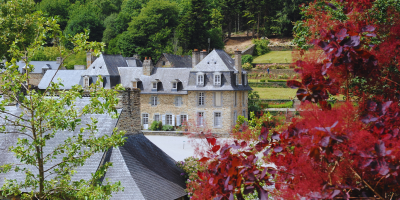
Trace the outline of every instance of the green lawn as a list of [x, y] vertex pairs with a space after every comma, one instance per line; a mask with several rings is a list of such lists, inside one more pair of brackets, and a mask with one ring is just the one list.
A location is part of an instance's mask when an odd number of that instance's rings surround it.
[[284, 88], [260, 88], [252, 87], [253, 91], [257, 91], [260, 96], [260, 99], [285, 99], [294, 98], [296, 94], [297, 90], [298, 89]]
[[253, 63], [292, 63], [292, 51], [272, 51], [268, 53], [254, 58]]

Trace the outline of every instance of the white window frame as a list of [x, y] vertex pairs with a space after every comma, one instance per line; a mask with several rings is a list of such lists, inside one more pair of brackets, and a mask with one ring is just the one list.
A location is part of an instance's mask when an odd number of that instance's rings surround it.
[[205, 104], [205, 92], [199, 92], [198, 95], [198, 105], [200, 106], [204, 106]]
[[142, 125], [147, 124], [149, 124], [148, 121], [149, 123], [148, 118], [149, 114], [147, 113], [142, 113]]
[[198, 73], [196, 79], [196, 85], [199, 86], [204, 86], [204, 81], [205, 83], [204, 78], [205, 80], [204, 74], [205, 73]]
[[173, 116], [172, 114], [166, 114], [165, 117], [165, 124], [168, 125], [174, 126], [173, 125], [173, 118], [172, 120]]
[[205, 123], [204, 116], [204, 112], [203, 111], [199, 111], [198, 113], [197, 111], [197, 126], [204, 126], [204, 121]]
[[180, 115], [180, 124], [187, 123], [188, 122], [187, 115]]
[[157, 82], [152, 82], [152, 89], [157, 89]]
[[158, 104], [158, 96], [151, 96], [151, 106], [157, 106]]
[[[154, 114], [154, 121], [160, 121], [160, 115], [158, 114]], [[157, 120], [157, 118], [158, 118], [158, 119]]]
[[214, 76], [214, 85], [216, 86], [220, 86], [222, 81], [222, 79], [221, 81], [222, 77], [220, 73], [215, 73]]
[[214, 127], [222, 127], [222, 112], [214, 112]]
[[178, 83], [176, 82], [172, 82], [172, 89], [177, 89], [177, 87]]

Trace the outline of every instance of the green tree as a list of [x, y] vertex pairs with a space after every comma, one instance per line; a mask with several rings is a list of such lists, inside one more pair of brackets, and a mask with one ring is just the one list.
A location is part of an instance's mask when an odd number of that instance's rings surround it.
[[123, 33], [118, 41], [118, 45], [120, 50], [124, 56], [130, 56], [137, 53], [143, 56], [151, 57], [155, 59], [159, 57], [163, 52], [173, 53], [172, 42], [175, 28], [177, 24], [178, 9], [176, 3], [163, 0], [151, 0], [142, 9], [139, 15], [132, 18], [132, 20], [129, 24], [128, 30]]
[[72, 4], [67, 0], [44, 0], [37, 4], [37, 9], [43, 11], [43, 12], [48, 14], [53, 17], [55, 16], [59, 16], [58, 21], [59, 24], [61, 29], [64, 30], [67, 24], [69, 17], [69, 12], [68, 14], [69, 6]]
[[[12, 152], [19, 163], [8, 163], [0, 166], [0, 172], [17, 172], [25, 175], [24, 180], [20, 181], [12, 179], [6, 179], [0, 190], [2, 196], [19, 195], [24, 199], [108, 199], [112, 193], [121, 189], [120, 183], [110, 184], [99, 183], [99, 178], [103, 176], [110, 163], [103, 165], [87, 180], [72, 181], [71, 178], [77, 167], [82, 166], [89, 157], [97, 152], [102, 152], [114, 146], [124, 145], [123, 132], [114, 131], [112, 136], [96, 137], [97, 127], [97, 120], [93, 118], [91, 122], [82, 127], [78, 135], [70, 137], [50, 151], [44, 151], [52, 138], [58, 137], [57, 132], [75, 130], [80, 123], [80, 117], [89, 114], [100, 114], [107, 113], [117, 118], [115, 106], [118, 102], [116, 95], [118, 91], [103, 89], [98, 82], [90, 87], [89, 91], [92, 96], [91, 101], [82, 110], [75, 107], [74, 103], [78, 98], [82, 98], [83, 90], [81, 86], [74, 86], [70, 91], [59, 91], [61, 83], [52, 83], [44, 93], [29, 88], [30, 76], [33, 66], [29, 64], [30, 57], [38, 51], [48, 36], [54, 39], [54, 44], [57, 48], [60, 56], [65, 59], [74, 53], [92, 49], [98, 54], [104, 45], [96, 42], [87, 42], [87, 33], [80, 33], [69, 39], [73, 46], [72, 50], [65, 49], [62, 45], [66, 39], [62, 33], [55, 19], [45, 17], [39, 12], [29, 13], [25, 16], [25, 12], [14, 12], [12, 16], [1, 15], [0, 21], [9, 21], [8, 16], [17, 20], [9, 29], [17, 28], [24, 24], [18, 24], [31, 20], [35, 37], [30, 38], [30, 42], [22, 46], [18, 45], [20, 41], [25, 41], [25, 32], [17, 32], [13, 35], [2, 35], [3, 39], [8, 39], [11, 43], [7, 51], [12, 59], [6, 63], [6, 68], [0, 76], [2, 83], [0, 91], [5, 97], [0, 103], [0, 111], [3, 124], [0, 125], [0, 134], [14, 134], [21, 136], [15, 145], [9, 147], [8, 151]], [[11, 0], [6, 3], [8, 8], [15, 11], [19, 8], [31, 7], [34, 1], [28, 0]], [[18, 115], [14, 115], [7, 109], [7, 105], [17, 102], [22, 112]], [[21, 58], [26, 64], [26, 73], [20, 73], [16, 61]], [[63, 162], [57, 163], [53, 160], [57, 157], [62, 158]], [[29, 170], [34, 167], [38, 172]], [[44, 174], [53, 174], [50, 177]], [[1, 7], [5, 6], [3, 1]], [[119, 85], [116, 89], [121, 89]]]

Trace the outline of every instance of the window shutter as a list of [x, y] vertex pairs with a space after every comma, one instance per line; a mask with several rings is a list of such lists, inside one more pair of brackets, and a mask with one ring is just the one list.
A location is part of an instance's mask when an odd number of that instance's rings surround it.
[[152, 96], [150, 96], [149, 103], [151, 106], [152, 104]]
[[158, 96], [154, 97], [156, 98], [156, 105], [159, 105], [160, 103], [159, 97]]
[[181, 122], [180, 115], [175, 116], [178, 118], [176, 118], [177, 124], [175, 125], [180, 126], [181, 124]]
[[153, 121], [157, 120], [155, 118], [156, 115], [154, 113], [153, 117]]
[[174, 101], [174, 105], [177, 106], [178, 106], [178, 97], [175, 97]]
[[165, 125], [165, 115], [162, 115], [162, 125]]
[[172, 115], [172, 126], [175, 126], [175, 115]]

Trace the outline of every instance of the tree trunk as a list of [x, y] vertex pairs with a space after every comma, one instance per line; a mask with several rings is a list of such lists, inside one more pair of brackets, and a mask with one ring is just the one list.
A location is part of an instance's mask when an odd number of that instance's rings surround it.
[[228, 38], [231, 38], [231, 31], [232, 33], [231, 26], [232, 22], [233, 21], [229, 20], [228, 27]]
[[257, 27], [257, 37], [259, 40], [259, 31], [260, 17], [260, 13], [258, 13], [258, 18], [257, 22], [258, 20], [257, 24], [258, 22]]

